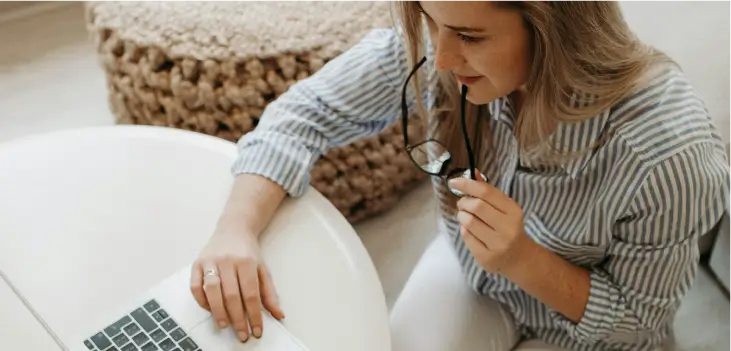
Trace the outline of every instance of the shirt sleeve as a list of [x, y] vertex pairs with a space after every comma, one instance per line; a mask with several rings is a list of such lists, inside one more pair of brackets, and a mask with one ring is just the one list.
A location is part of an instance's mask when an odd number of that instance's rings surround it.
[[606, 344], [622, 344], [637, 345], [661, 331], [672, 320], [681, 301], [691, 287], [697, 273], [699, 257], [698, 239], [714, 227], [728, 208], [729, 172], [723, 155], [715, 145], [697, 144], [654, 166], [632, 201], [626, 216], [615, 224], [613, 235], [615, 242], [611, 246], [605, 264], [592, 268], [590, 294], [583, 318], [577, 324], [556, 313], [552, 314], [574, 339], [590, 344], [601, 341]]
[[[261, 175], [279, 184], [292, 196], [303, 195], [309, 184], [310, 172], [316, 161], [330, 148], [345, 145], [359, 139], [377, 134], [400, 118], [401, 91], [410, 70], [404, 44], [400, 35], [393, 29], [377, 29], [369, 33], [358, 43], [328, 63], [312, 76], [295, 84], [277, 99], [267, 106], [255, 130], [243, 136], [238, 143], [238, 156], [232, 167], [233, 174], [249, 173]], [[410, 85], [406, 98], [411, 112], [416, 107], [414, 90]]]

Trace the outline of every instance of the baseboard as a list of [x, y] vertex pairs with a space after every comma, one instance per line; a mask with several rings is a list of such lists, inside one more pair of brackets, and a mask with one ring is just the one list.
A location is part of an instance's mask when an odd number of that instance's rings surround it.
[[26, 2], [20, 1], [0, 1], [0, 23], [8, 22], [25, 18], [41, 14], [50, 11], [79, 3], [74, 1], [30, 1]]

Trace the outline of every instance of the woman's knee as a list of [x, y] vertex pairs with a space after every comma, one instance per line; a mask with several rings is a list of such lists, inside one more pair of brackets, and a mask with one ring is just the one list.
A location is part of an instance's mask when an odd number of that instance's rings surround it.
[[510, 315], [498, 302], [476, 294], [467, 285], [458, 262], [448, 240], [441, 236], [431, 244], [417, 264], [391, 312], [392, 345], [394, 351], [419, 350], [427, 351], [462, 350], [510, 350], [518, 340]]

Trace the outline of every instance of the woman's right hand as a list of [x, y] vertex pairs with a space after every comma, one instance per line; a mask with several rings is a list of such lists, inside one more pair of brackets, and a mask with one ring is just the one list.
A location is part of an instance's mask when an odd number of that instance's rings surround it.
[[221, 223], [192, 266], [191, 279], [191, 291], [199, 305], [212, 313], [219, 327], [224, 328], [231, 325], [242, 342], [248, 340], [249, 332], [258, 338], [262, 335], [262, 306], [268, 310], [275, 319], [283, 319], [284, 315], [279, 305], [278, 298], [270, 275], [262, 260], [257, 235], [250, 233], [234, 224]]

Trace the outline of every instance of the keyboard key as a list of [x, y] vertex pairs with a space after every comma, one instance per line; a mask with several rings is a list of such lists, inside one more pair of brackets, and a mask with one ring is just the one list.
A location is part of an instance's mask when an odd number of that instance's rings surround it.
[[145, 310], [146, 310], [151, 313], [158, 309], [160, 307], [158, 303], [154, 300], [151, 300], [144, 305]]
[[169, 332], [170, 331], [176, 328], [177, 328], [178, 325], [171, 319], [167, 319], [161, 324], [164, 329]]
[[84, 343], [86, 347], [90, 350], [93, 350], [94, 349], [94, 345], [92, 344], [90, 340], [85, 340]]
[[104, 351], [120, 351], [114, 346], [112, 346], [112, 347]]
[[159, 350], [158, 346], [153, 343], [154, 342], [150, 342], [142, 346], [141, 350], [144, 351], [157, 351]]
[[156, 342], [158, 342], [167, 337], [166, 336], [165, 332], [160, 329], [156, 329], [156, 330], [150, 333], [150, 337]]
[[182, 329], [178, 328], [169, 333], [171, 334], [170, 335], [176, 342], [179, 341], [185, 337], [186, 337], [186, 334]]
[[179, 342], [179, 346], [184, 350], [182, 351], [196, 351], [198, 348], [197, 344], [190, 339], [191, 338], [187, 338]]
[[140, 330], [139, 326], [133, 323], [123, 328], [126, 334], [130, 337], [137, 334]]
[[113, 338], [114, 345], [115, 344], [120, 347], [123, 345], [124, 345], [129, 342], [129, 338], [124, 334], [120, 334]]
[[121, 351], [139, 351], [139, 347], [138, 349], [133, 343], [130, 343], [122, 347]]
[[171, 339], [165, 339], [165, 340], [159, 343], [159, 345], [162, 349], [164, 351], [170, 351], [177, 346], [175, 344]]
[[164, 320], [169, 316], [165, 310], [161, 309], [157, 311], [153, 313], [152, 312], [152, 316], [157, 322], [161, 322]]
[[139, 346], [140, 346], [145, 343], [149, 340], [149, 337], [145, 334], [141, 332], [142, 333], [140, 333], [133, 337], [133, 341]]
[[100, 350], [104, 350], [112, 344], [110, 340], [101, 332], [99, 332], [91, 338], [92, 341]]
[[176, 349], [172, 350], [173, 351], [183, 351], [179, 348], [174, 348]]
[[150, 317], [141, 307], [131, 313], [132, 316], [145, 331], [149, 332], [157, 328], [157, 325]]
[[122, 327], [123, 327], [132, 322], [131, 318], [129, 316], [125, 316], [113, 324], [107, 327], [104, 331], [108, 336], [113, 338], [114, 337], [118, 334], [122, 332]]

